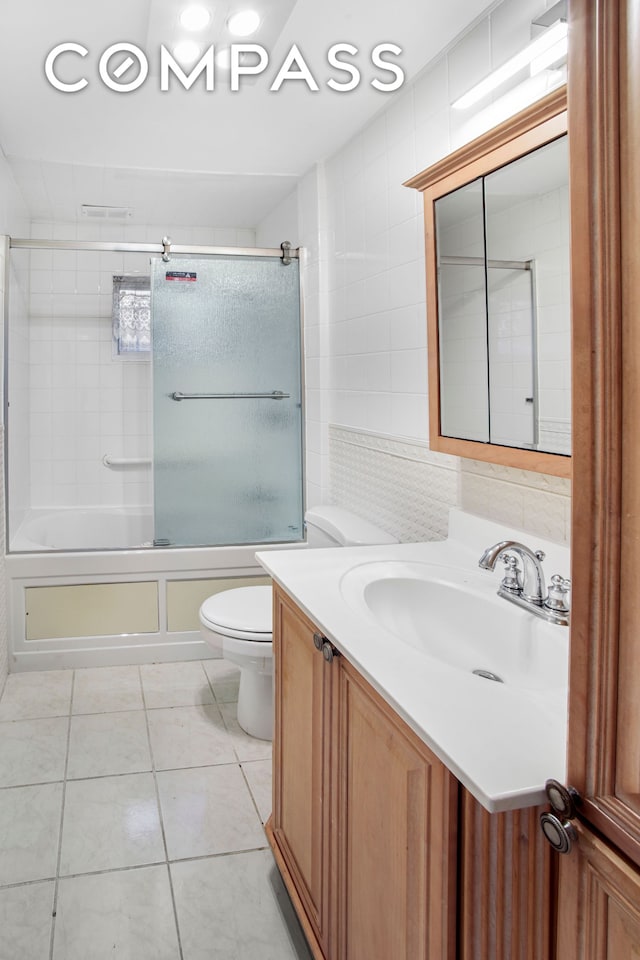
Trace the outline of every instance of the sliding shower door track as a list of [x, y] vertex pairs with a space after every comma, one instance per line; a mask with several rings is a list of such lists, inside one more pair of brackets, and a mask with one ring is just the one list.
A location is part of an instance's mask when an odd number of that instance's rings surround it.
[[[163, 256], [168, 249], [165, 243], [120, 242], [14, 238], [9, 237], [10, 248], [21, 249], [50, 249], [80, 251], [122, 252], [129, 253], [149, 253]], [[170, 246], [171, 255], [193, 256], [208, 255], [283, 258], [284, 251], [281, 246], [276, 248], [191, 245], [172, 244]], [[286, 250], [286, 255], [293, 259], [299, 259], [299, 249], [292, 248]]]

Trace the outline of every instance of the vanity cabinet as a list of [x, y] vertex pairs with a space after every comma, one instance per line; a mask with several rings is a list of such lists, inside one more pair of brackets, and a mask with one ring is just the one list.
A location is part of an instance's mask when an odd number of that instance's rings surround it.
[[282, 590], [274, 589], [274, 655], [276, 659], [276, 716], [274, 742], [274, 806], [267, 832], [278, 863], [315, 957], [319, 960], [371, 960], [376, 957], [397, 960], [451, 960], [454, 956], [456, 830], [457, 786], [451, 774], [361, 676], [328, 642], [323, 652], [313, 643], [318, 631]]
[[497, 960], [549, 960], [555, 860], [538, 827], [539, 809], [488, 814], [347, 659], [336, 651], [286, 593], [274, 587], [275, 718], [273, 815], [266, 828], [275, 857], [316, 960]]
[[334, 660], [331, 726], [333, 766], [334, 838], [335, 874], [337, 898], [336, 925], [337, 940], [330, 960], [370, 960], [374, 957], [408, 960], [447, 960], [455, 955], [455, 833], [457, 790], [455, 780], [446, 768], [389, 707], [343, 656]]
[[316, 957], [328, 957], [330, 944], [329, 898], [329, 824], [330, 742], [324, 731], [329, 728], [330, 704], [330, 665], [314, 644], [315, 628], [288, 598], [276, 590], [274, 596], [275, 717], [273, 775], [273, 815], [266, 829], [277, 860], [309, 942], [317, 946]]

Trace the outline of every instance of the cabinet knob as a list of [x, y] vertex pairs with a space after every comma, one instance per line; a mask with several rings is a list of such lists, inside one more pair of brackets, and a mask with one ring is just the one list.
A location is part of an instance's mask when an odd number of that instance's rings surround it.
[[313, 641], [315, 648], [319, 651], [323, 651], [323, 646], [325, 642], [325, 638], [321, 634], [317, 632], [313, 634]]
[[332, 662], [334, 658], [340, 656], [339, 652], [329, 641], [325, 641], [322, 648], [323, 657], [328, 663]]
[[574, 842], [578, 839], [577, 832], [569, 820], [562, 821], [555, 813], [545, 812], [540, 815], [540, 823], [543, 834], [555, 851], [561, 854], [568, 854], [571, 850]]
[[545, 782], [545, 792], [550, 805], [555, 813], [560, 817], [567, 820], [573, 819], [576, 815], [576, 808], [580, 803], [580, 796], [576, 790], [571, 787], [567, 788], [557, 780], [550, 779]]
[[577, 790], [572, 787], [566, 787], [557, 780], [549, 779], [545, 784], [546, 795], [553, 812], [545, 812], [540, 815], [540, 823], [543, 834], [551, 845], [558, 853], [567, 854], [571, 851], [573, 843], [578, 839], [577, 833], [570, 821], [576, 816], [577, 808], [581, 802], [581, 798]]

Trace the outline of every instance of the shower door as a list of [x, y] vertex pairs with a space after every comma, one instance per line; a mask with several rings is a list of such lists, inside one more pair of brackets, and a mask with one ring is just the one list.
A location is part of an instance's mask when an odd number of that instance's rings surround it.
[[222, 257], [154, 259], [151, 266], [154, 418], [154, 544], [185, 546], [297, 541], [303, 538], [301, 338], [298, 260], [285, 265], [278, 257]]

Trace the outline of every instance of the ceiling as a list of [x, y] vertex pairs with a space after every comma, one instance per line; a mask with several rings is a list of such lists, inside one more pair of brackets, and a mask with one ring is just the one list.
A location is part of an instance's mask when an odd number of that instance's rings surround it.
[[[137, 223], [253, 227], [293, 189], [298, 179], [317, 161], [332, 155], [394, 96], [373, 89], [371, 79], [391, 80], [370, 64], [369, 53], [378, 42], [396, 43], [404, 50], [398, 60], [408, 80], [490, 5], [486, 0], [336, 0], [198, 0], [212, 9], [211, 28], [203, 34], [204, 46], [228, 44], [225, 24], [228, 12], [251, 5], [263, 14], [264, 28], [246, 41], [263, 45], [271, 60], [263, 75], [245, 80], [234, 94], [218, 70], [215, 91], [205, 91], [202, 78], [188, 91], [173, 83], [168, 92], [161, 92], [158, 65], [161, 42], [171, 50], [179, 36], [176, 17], [188, 0], [109, 0], [108, 4], [73, 0], [20, 0], [4, 18], [0, 35], [0, 140], [33, 219], [76, 220], [81, 204], [104, 204], [131, 207]], [[146, 53], [151, 67], [146, 82], [134, 92], [120, 93], [108, 89], [98, 78], [98, 60], [109, 44], [124, 41], [137, 45]], [[337, 93], [326, 86], [328, 78], [348, 79], [328, 66], [327, 49], [339, 41], [355, 44], [362, 79], [356, 90]], [[65, 54], [59, 61], [58, 75], [69, 82], [85, 75], [89, 85], [75, 94], [55, 90], [44, 77], [44, 59], [55, 45], [72, 41], [86, 46], [89, 55]], [[268, 89], [292, 44], [296, 42], [320, 88], [312, 93], [303, 81], [286, 81], [277, 93]]]

